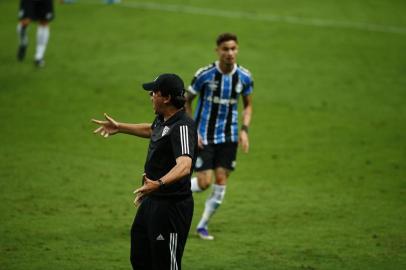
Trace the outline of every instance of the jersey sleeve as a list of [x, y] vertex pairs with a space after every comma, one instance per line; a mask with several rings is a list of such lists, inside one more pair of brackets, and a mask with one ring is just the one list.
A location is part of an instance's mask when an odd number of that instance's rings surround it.
[[210, 73], [210, 69], [215, 65], [213, 64], [206, 66], [201, 68], [197, 70], [193, 78], [189, 87], [188, 88], [188, 92], [192, 93], [192, 94], [196, 95], [201, 91], [204, 86], [205, 81], [207, 78], [206, 74], [207, 74], [208, 70]]
[[247, 96], [251, 94], [253, 92], [254, 84], [254, 83], [251, 77], [247, 77], [244, 83], [244, 87], [242, 93], [243, 96]]
[[191, 124], [183, 123], [182, 124], [175, 126], [171, 133], [172, 148], [174, 155], [175, 159], [181, 156], [187, 155], [193, 159], [194, 155], [196, 154], [195, 151], [197, 141], [196, 140], [196, 136], [194, 128]]
[[193, 94], [196, 95], [200, 92], [203, 85], [203, 80], [201, 76], [195, 75], [192, 80], [190, 85], [188, 89], [188, 93], [189, 92]]

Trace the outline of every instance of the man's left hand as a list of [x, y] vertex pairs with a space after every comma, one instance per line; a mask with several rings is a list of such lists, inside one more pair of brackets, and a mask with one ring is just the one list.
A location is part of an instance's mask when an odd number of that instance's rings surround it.
[[246, 132], [243, 130], [241, 130], [239, 136], [239, 143], [241, 146], [244, 153], [248, 153], [249, 149], [249, 140], [247, 132]]
[[157, 181], [153, 181], [144, 175], [143, 180], [144, 178], [144, 183], [142, 187], [139, 188], [133, 192], [136, 196], [135, 200], [134, 201], [135, 206], [138, 206], [141, 202], [145, 195], [147, 195], [159, 189], [160, 185]]

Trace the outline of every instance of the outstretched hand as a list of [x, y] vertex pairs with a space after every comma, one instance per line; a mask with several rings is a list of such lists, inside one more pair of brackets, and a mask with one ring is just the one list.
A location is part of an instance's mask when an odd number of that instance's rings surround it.
[[104, 114], [106, 121], [99, 120], [93, 119], [91, 120], [92, 122], [97, 124], [101, 126], [94, 130], [95, 135], [97, 133], [106, 138], [110, 135], [113, 135], [119, 132], [119, 125], [117, 121], [116, 121], [105, 113]]

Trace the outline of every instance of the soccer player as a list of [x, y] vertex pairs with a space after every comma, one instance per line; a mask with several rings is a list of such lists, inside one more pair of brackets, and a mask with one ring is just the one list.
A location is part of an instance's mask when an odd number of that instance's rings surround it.
[[143, 185], [135, 191], [136, 197], [134, 203], [139, 206], [131, 231], [131, 262], [134, 270], [181, 270], [181, 261], [192, 219], [194, 204], [190, 184], [191, 175], [197, 152], [197, 133], [195, 123], [187, 114], [184, 109], [185, 102], [183, 81], [176, 74], [162, 74], [154, 81], [143, 85], [144, 89], [150, 91], [153, 107], [157, 116], [152, 124], [130, 124], [118, 122], [105, 114], [106, 121], [91, 120], [101, 126], [94, 131], [105, 137], [118, 133], [123, 133], [151, 139], [144, 168]]
[[35, 55], [34, 59], [34, 63], [36, 67], [42, 67], [45, 65], [44, 56], [48, 42], [50, 33], [49, 27], [49, 23], [54, 19], [54, 15], [53, 0], [20, 0], [19, 13], [19, 21], [17, 27], [17, 32], [19, 40], [18, 52], [17, 53], [17, 58], [19, 61], [23, 61], [25, 57], [28, 44], [28, 38], [27, 29], [31, 21], [38, 21], [36, 40], [37, 41]]
[[[251, 120], [252, 112], [252, 101], [253, 81], [249, 71], [236, 63], [238, 51], [238, 40], [236, 35], [231, 33], [223, 33], [218, 36], [216, 50], [219, 60], [198, 70], [195, 75], [188, 90], [186, 110], [191, 114], [192, 108], [192, 101], [198, 94], [199, 98], [194, 115], [198, 128], [199, 142], [199, 152], [195, 167], [197, 177], [192, 178], [191, 188], [193, 192], [200, 192], [208, 188], [211, 184], [213, 176], [215, 181], [212, 192], [206, 201], [203, 214], [197, 226], [197, 232], [201, 239], [210, 240], [215, 239], [208, 231], [208, 224], [211, 217], [222, 203], [225, 195], [227, 181], [231, 172], [235, 169], [238, 142], [246, 154], [249, 148], [248, 128]], [[243, 102], [242, 125], [238, 131], [238, 111], [237, 107], [240, 94]]]

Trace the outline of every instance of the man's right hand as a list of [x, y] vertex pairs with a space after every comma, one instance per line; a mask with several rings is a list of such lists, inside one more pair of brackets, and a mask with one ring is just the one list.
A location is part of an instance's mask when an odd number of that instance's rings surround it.
[[119, 123], [105, 113], [104, 114], [104, 115], [107, 121], [105, 121], [93, 119], [91, 121], [101, 126], [94, 130], [94, 133], [98, 133], [102, 136], [106, 138], [111, 135], [113, 135], [119, 132]]

